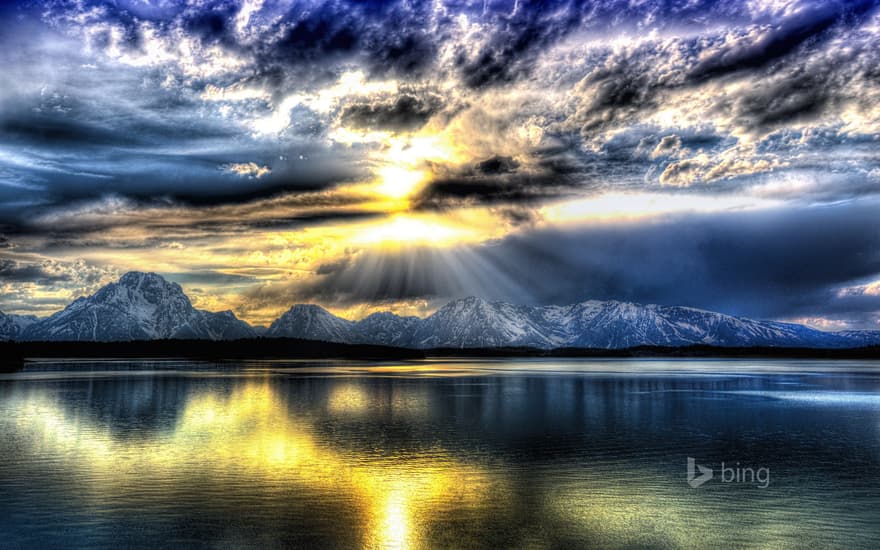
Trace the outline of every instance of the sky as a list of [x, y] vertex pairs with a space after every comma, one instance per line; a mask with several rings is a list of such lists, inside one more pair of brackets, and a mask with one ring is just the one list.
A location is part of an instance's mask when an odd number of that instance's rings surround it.
[[131, 270], [153, 271], [181, 284], [197, 308], [227, 310], [254, 324], [267, 324], [296, 302], [316, 303], [353, 320], [380, 309], [424, 316], [450, 300], [470, 295], [528, 305], [566, 304], [597, 298], [689, 306], [756, 318], [796, 321], [827, 330], [880, 328], [880, 1], [702, 1], [365, 1], [59, 0], [0, 4], [0, 311], [47, 316]]

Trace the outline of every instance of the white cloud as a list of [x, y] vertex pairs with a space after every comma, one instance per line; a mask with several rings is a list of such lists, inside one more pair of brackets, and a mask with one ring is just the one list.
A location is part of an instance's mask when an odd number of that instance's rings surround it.
[[669, 163], [659, 177], [659, 182], [663, 185], [685, 187], [700, 183], [705, 183], [770, 172], [788, 166], [790, 162], [767, 155], [762, 156], [756, 155], [753, 148], [740, 146], [735, 146], [716, 154], [710, 154], [702, 152], [691, 157]]
[[221, 168], [227, 172], [252, 179], [258, 179], [272, 172], [270, 167], [258, 165], [254, 162], [248, 162], [246, 163], [231, 163], [222, 165]]
[[681, 138], [676, 135], [667, 135], [662, 138], [650, 154], [650, 159], [655, 159], [663, 157], [673, 157], [678, 156], [682, 149], [682, 145]]

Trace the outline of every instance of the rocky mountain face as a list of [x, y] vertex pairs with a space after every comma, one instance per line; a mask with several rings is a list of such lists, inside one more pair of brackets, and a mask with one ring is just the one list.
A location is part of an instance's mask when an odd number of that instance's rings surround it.
[[355, 323], [333, 315], [320, 306], [309, 304], [296, 304], [270, 325], [265, 334], [266, 337], [292, 337], [341, 343], [349, 342], [352, 338], [352, 329]]
[[21, 340], [56, 341], [117, 341], [163, 339], [204, 339], [221, 340], [253, 337], [254, 333], [249, 324], [239, 321], [231, 311], [215, 313], [195, 309], [178, 284], [170, 282], [153, 273], [129, 272], [117, 282], [103, 287], [94, 295], [79, 298], [58, 313], [27, 326], [17, 338]]
[[317, 306], [294, 306], [271, 326], [266, 336], [303, 338], [352, 343], [367, 343], [422, 348], [448, 347], [453, 348], [506, 347], [518, 346], [542, 348], [577, 347], [614, 349], [645, 345], [662, 346], [680, 346], [698, 344], [735, 347], [756, 346], [840, 348], [880, 344], [880, 331], [821, 332], [801, 325], [768, 321], [757, 321], [692, 308], [637, 304], [613, 301], [591, 301], [565, 306], [528, 307], [470, 297], [451, 302], [426, 318], [400, 317], [390, 313], [376, 313], [359, 322], [342, 319]]
[[0, 311], [0, 341], [7, 340], [16, 340], [27, 327], [39, 321], [38, 317], [30, 315], [5, 314]]
[[389, 312], [377, 312], [352, 325], [351, 342], [364, 344], [377, 343], [381, 342], [385, 345], [404, 347], [413, 347], [413, 334], [422, 321], [420, 318], [411, 316], [402, 317]]

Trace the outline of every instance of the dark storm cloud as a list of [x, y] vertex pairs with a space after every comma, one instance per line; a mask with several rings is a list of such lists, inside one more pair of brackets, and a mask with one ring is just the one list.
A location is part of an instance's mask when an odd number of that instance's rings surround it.
[[658, 96], [664, 89], [671, 89], [679, 85], [680, 75], [674, 72], [660, 71], [656, 68], [667, 58], [674, 55], [670, 50], [676, 48], [676, 44], [658, 48], [651, 43], [633, 51], [620, 55], [610, 54], [603, 66], [594, 70], [579, 83], [578, 90], [583, 96], [583, 102], [577, 115], [583, 132], [589, 133], [631, 118], [643, 111], [657, 106]]
[[513, 158], [508, 156], [500, 156], [496, 155], [477, 164], [476, 168], [479, 173], [486, 175], [495, 175], [516, 172], [520, 165], [520, 163]]
[[[584, 190], [590, 186], [590, 165], [579, 157], [585, 156], [569, 144], [533, 152], [530, 168], [525, 169], [520, 161], [508, 156], [494, 155], [460, 171], [437, 174], [434, 180], [414, 200], [417, 209], [441, 209], [468, 204], [486, 204], [503, 203], [513, 205], [534, 204], [541, 199], [564, 196], [572, 193], [574, 189]], [[607, 174], [610, 167], [603, 162], [601, 173]]]
[[487, 249], [495, 261], [531, 266], [529, 273], [553, 274], [546, 278], [556, 284], [543, 284], [536, 278], [529, 287], [537, 289], [534, 300], [559, 303], [589, 298], [614, 298], [653, 303], [681, 304], [763, 318], [782, 318], [832, 310], [836, 307], [833, 295], [840, 286], [855, 283], [880, 273], [880, 223], [876, 216], [877, 203], [862, 205], [716, 215], [649, 224], [589, 229], [571, 233], [548, 232], [509, 238], [502, 246]]
[[704, 59], [691, 70], [688, 76], [690, 81], [701, 81], [735, 72], [763, 68], [805, 46], [815, 47], [817, 42], [827, 39], [830, 35], [829, 31], [836, 25], [845, 22], [856, 27], [862, 18], [876, 8], [876, 2], [872, 0], [860, 0], [852, 2], [801, 2], [793, 14], [775, 23], [769, 23], [768, 28], [756, 32], [757, 37], [724, 47]]
[[340, 63], [364, 62], [375, 76], [398, 76], [419, 75], [434, 62], [438, 46], [426, 26], [431, 17], [431, 2], [384, 2], [310, 2], [296, 3], [288, 7], [269, 5], [251, 17], [270, 30], [264, 34], [279, 37], [269, 40], [244, 41], [236, 32], [233, 20], [242, 7], [236, 2], [218, 2], [188, 10], [183, 15], [183, 27], [196, 33], [207, 43], [219, 42], [234, 50], [245, 52], [256, 59], [256, 74], [280, 85], [286, 82], [290, 70], [294, 69], [299, 82], [321, 83], [332, 79]]
[[[305, 138], [290, 138], [284, 144], [255, 138], [242, 139], [241, 129], [215, 118], [199, 116], [200, 104], [184, 92], [154, 87], [134, 99], [123, 95], [119, 89], [141, 85], [134, 75], [116, 76], [108, 80], [86, 68], [55, 88], [44, 87], [35, 98], [9, 94], [0, 105], [0, 148], [6, 147], [12, 154], [0, 155], [0, 171], [12, 185], [0, 186], [0, 213], [4, 222], [31, 218], [34, 213], [20, 208], [23, 201], [45, 208], [75, 206], [77, 201], [98, 200], [110, 194], [145, 201], [158, 198], [202, 205], [238, 203], [288, 192], [318, 190], [352, 180], [364, 174], [350, 151], [332, 149]], [[271, 171], [259, 179], [244, 177], [222, 170], [229, 164], [252, 162]], [[108, 96], [92, 91], [96, 88], [107, 89]]]
[[441, 209], [476, 204], [510, 203], [515, 204], [536, 204], [539, 200], [563, 195], [567, 187], [552, 178], [545, 176], [498, 176], [491, 178], [463, 177], [437, 180], [416, 198], [415, 205], [416, 209]]
[[117, 129], [102, 128], [90, 122], [58, 118], [57, 114], [36, 112], [30, 109], [22, 109], [18, 107], [10, 114], [0, 113], [0, 132], [6, 145], [33, 145], [49, 148], [66, 148], [72, 145], [81, 146], [133, 146], [139, 144], [136, 134], [120, 135]]
[[[470, 88], [477, 89], [503, 85], [532, 75], [533, 66], [538, 57], [548, 49], [578, 32], [586, 38], [601, 37], [612, 31], [639, 33], [647, 26], [657, 30], [691, 28], [703, 28], [717, 17], [731, 22], [741, 20], [742, 10], [730, 3], [713, 1], [699, 1], [683, 3], [617, 1], [583, 2], [559, 0], [544, 0], [535, 2], [484, 2], [480, 18], [488, 27], [488, 37], [475, 52], [460, 48], [456, 60], [463, 83]], [[606, 93], [626, 102], [635, 89], [614, 91], [609, 89]]]
[[287, 26], [281, 39], [272, 46], [266, 57], [273, 61], [291, 64], [299, 64], [321, 60], [333, 61], [334, 57], [353, 54], [357, 49], [363, 27], [362, 22], [353, 11], [344, 10], [340, 4], [329, 4], [325, 7], [306, 12], [300, 18], [295, 16], [292, 22]]
[[333, 211], [321, 212], [308, 212], [300, 214], [292, 214], [288, 216], [269, 217], [253, 220], [245, 220], [232, 224], [225, 220], [205, 223], [198, 226], [207, 231], [211, 229], [219, 230], [226, 228], [237, 231], [244, 232], [255, 229], [286, 231], [304, 228], [309, 226], [326, 222], [345, 222], [381, 218], [383, 214], [372, 211], [360, 211], [356, 210], [337, 212]]
[[[872, 279], [880, 270], [880, 221], [876, 201], [864, 205], [747, 212], [664, 219], [652, 222], [586, 227], [568, 230], [530, 230], [492, 244], [446, 251], [423, 249], [395, 252], [367, 252], [348, 263], [327, 271], [316, 280], [287, 291], [343, 306], [376, 300], [434, 299], [447, 300], [469, 293], [515, 303], [566, 304], [591, 299], [614, 299], [671, 305], [684, 305], [757, 318], [789, 318], [830, 314], [873, 312], [880, 311], [880, 297], [867, 294], [842, 294], [840, 289]], [[515, 284], [504, 277], [515, 272]]]
[[336, 262], [327, 263], [320, 265], [316, 271], [316, 275], [329, 275], [334, 273], [343, 271], [348, 265], [349, 259], [345, 258]]
[[792, 63], [785, 69], [769, 73], [752, 88], [730, 102], [722, 101], [717, 105], [718, 111], [730, 111], [739, 125], [750, 130], [767, 131], [783, 126], [811, 121], [830, 111], [836, 111], [840, 104], [854, 99], [847, 90], [847, 83], [859, 80], [863, 67], [860, 62], [860, 56], [874, 56], [870, 53], [871, 45], [863, 43], [846, 52], [831, 52], [827, 55]]
[[102, 86], [116, 90], [141, 84], [133, 78], [108, 82], [97, 74], [76, 76], [75, 80], [53, 89], [44, 86], [38, 97], [6, 97], [0, 107], [0, 145], [29, 148], [71, 155], [81, 152], [94, 155], [96, 149], [117, 155], [135, 149], [139, 152], [146, 148], [159, 148], [174, 143], [186, 147], [213, 140], [232, 140], [237, 134], [235, 130], [216, 121], [194, 119], [192, 114], [198, 105], [194, 100], [180, 96], [177, 92], [155, 89], [135, 100], [129, 98], [103, 97], [81, 92], [79, 87]]
[[[228, 156], [122, 153], [108, 154], [96, 167], [96, 159], [85, 155], [41, 162], [25, 169], [13, 168], [21, 180], [40, 182], [28, 188], [14, 187], [0, 187], [0, 201], [6, 197], [9, 202], [8, 208], [0, 202], [0, 212], [7, 223], [17, 222], [25, 225], [37, 211], [45, 213], [57, 208], [70, 210], [112, 197], [124, 197], [144, 206], [172, 203], [204, 207], [234, 204], [278, 196], [291, 192], [315, 191], [356, 179], [359, 174], [355, 167], [338, 163], [340, 156], [291, 161], [265, 159], [273, 172], [260, 178], [251, 178], [224, 171], [222, 162], [230, 160]], [[15, 203], [27, 197], [33, 197], [33, 209], [22, 211]], [[242, 160], [260, 157], [255, 155], [242, 155]], [[165, 177], [157, 178], [156, 173], [164, 173]], [[102, 171], [98, 172], [84, 172], [88, 169]]]
[[[345, 222], [380, 218], [381, 214], [371, 210], [311, 210], [301, 201], [292, 201], [287, 215], [276, 214], [290, 197], [282, 196], [248, 203], [248, 208], [241, 209], [235, 204], [222, 205], [213, 204], [206, 209], [198, 205], [183, 205], [175, 203], [127, 203], [116, 208], [117, 215], [112, 215], [114, 208], [109, 206], [103, 216], [87, 215], [67, 215], [59, 219], [52, 216], [53, 210], [49, 209], [46, 217], [35, 220], [22, 220], [6, 230], [11, 234], [42, 237], [40, 251], [47, 252], [98, 247], [121, 250], [150, 249], [166, 244], [169, 239], [187, 240], [220, 239], [253, 231], [291, 231], [326, 222]], [[104, 232], [120, 228], [130, 228], [156, 235], [145, 239], [135, 234], [130, 240], [113, 235], [105, 236]], [[336, 201], [333, 206], [339, 206], [342, 201]], [[126, 215], [133, 212], [140, 215]], [[86, 208], [94, 205], [89, 203]]]
[[198, 181], [204, 183], [204, 187], [195, 186], [191, 189], [166, 193], [187, 204], [207, 206], [246, 202], [281, 195], [287, 192], [300, 192], [317, 191], [364, 177], [365, 171], [344, 151], [314, 149], [308, 145], [298, 148], [302, 151], [312, 151], [312, 155], [302, 158], [285, 156], [283, 160], [266, 156], [258, 152], [241, 155], [239, 162], [257, 160], [256, 164], [264, 163], [272, 170], [269, 174], [256, 178], [222, 172], [221, 158], [198, 159], [203, 162], [204, 171]]
[[0, 258], [0, 283], [28, 283], [49, 284], [61, 282], [66, 282], [72, 279], [70, 275], [66, 273], [49, 271], [46, 266], [38, 263], [26, 263], [4, 258]]
[[343, 108], [340, 115], [340, 120], [343, 126], [365, 129], [389, 130], [394, 132], [411, 131], [421, 128], [431, 117], [442, 109], [443, 101], [438, 96], [431, 94], [422, 96], [413, 94], [403, 93], [387, 101], [379, 101], [367, 103], [357, 103], [348, 105]]
[[564, 3], [552, 1], [523, 2], [514, 14], [494, 13], [490, 15], [492, 31], [488, 40], [473, 56], [464, 51], [460, 52], [457, 61], [463, 81], [470, 88], [480, 88], [508, 82], [529, 74], [532, 63], [540, 51], [562, 38], [577, 26], [581, 18], [577, 3]]
[[[644, 185], [645, 174], [651, 166], [649, 143], [659, 141], [662, 136], [657, 136], [658, 128], [636, 126], [620, 132], [603, 143], [599, 150], [590, 150], [584, 146], [579, 136], [557, 136], [554, 145], [532, 151], [530, 156], [524, 159], [523, 166], [510, 171], [508, 165], [503, 165], [499, 174], [486, 173], [478, 168], [473, 175], [487, 186], [488, 192], [470, 194], [476, 198], [485, 195], [489, 202], [494, 202], [505, 192], [513, 199], [522, 198], [527, 204], [537, 198], [565, 197], [580, 193], [597, 193], [607, 190], [620, 190], [640, 188]], [[680, 139], [695, 151], [703, 149], [720, 149], [722, 145], [719, 136], [692, 130], [683, 131]], [[455, 186], [449, 188], [451, 195], [467, 194], [463, 189], [454, 194]], [[502, 193], [492, 192], [494, 185]], [[520, 202], [512, 199], [511, 204]], [[443, 194], [437, 190], [438, 197]], [[494, 161], [490, 159], [490, 167]], [[529, 169], [525, 167], [527, 160]]]
[[679, 94], [691, 92], [714, 82], [726, 82], [728, 78], [749, 79], [753, 83], [730, 95], [711, 92], [704, 99], [712, 100], [712, 118], [725, 119], [729, 114], [736, 125], [751, 132], [765, 132], [781, 126], [814, 121], [839, 110], [846, 101], [861, 101], [855, 83], [869, 81], [876, 66], [877, 37], [872, 33], [860, 32], [860, 26], [876, 11], [877, 1], [817, 3], [801, 2], [789, 14], [780, 16], [763, 15], [719, 33], [646, 42], [627, 48], [612, 50], [594, 49], [587, 66], [591, 68], [577, 85], [578, 98], [576, 110], [570, 120], [586, 136], [631, 124], [667, 105], [675, 105]]
[[457, 172], [438, 173], [433, 181], [414, 199], [414, 207], [421, 209], [441, 209], [464, 205], [485, 204], [520, 206], [535, 205], [545, 199], [558, 199], [586, 192], [596, 192], [614, 186], [617, 190], [642, 185], [643, 175], [650, 165], [648, 161], [638, 158], [639, 139], [633, 141], [609, 143], [603, 150], [596, 152], [581, 150], [578, 140], [530, 152], [528, 167], [515, 158], [496, 155]]
[[474, 53], [458, 47], [457, 64], [464, 83], [473, 88], [508, 82], [530, 74], [530, 66], [541, 52], [577, 30], [587, 30], [598, 34], [611, 29], [633, 30], [649, 26], [654, 28], [704, 26], [715, 16], [734, 21], [741, 20], [739, 7], [716, 1], [698, 1], [680, 5], [657, 2], [631, 2], [624, 0], [585, 3], [568, 0], [449, 2], [387, 0], [363, 2], [300, 2], [284, 5], [268, 2], [246, 16], [260, 29], [259, 35], [243, 33], [236, 22], [246, 9], [241, 3], [229, 0], [209, 0], [204, 2], [148, 4], [128, 2], [87, 1], [55, 4], [48, 19], [60, 25], [100, 9], [100, 21], [115, 23], [122, 31], [121, 45], [134, 51], [143, 48], [144, 38], [140, 22], [147, 21], [169, 37], [178, 27], [207, 45], [219, 44], [232, 51], [252, 56], [257, 61], [251, 74], [283, 82], [289, 69], [296, 68], [299, 82], [318, 82], [334, 73], [334, 65], [364, 61], [374, 75], [420, 76], [437, 62], [439, 52], [459, 23], [457, 16], [464, 15], [483, 26], [487, 38]]

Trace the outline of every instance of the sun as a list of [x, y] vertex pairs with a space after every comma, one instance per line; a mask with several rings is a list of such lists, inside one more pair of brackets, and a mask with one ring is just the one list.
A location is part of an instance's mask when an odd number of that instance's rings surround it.
[[381, 195], [390, 199], [399, 200], [408, 198], [414, 195], [422, 189], [427, 179], [427, 175], [424, 171], [401, 166], [392, 165], [381, 168], [378, 172], [378, 180], [375, 190]]

